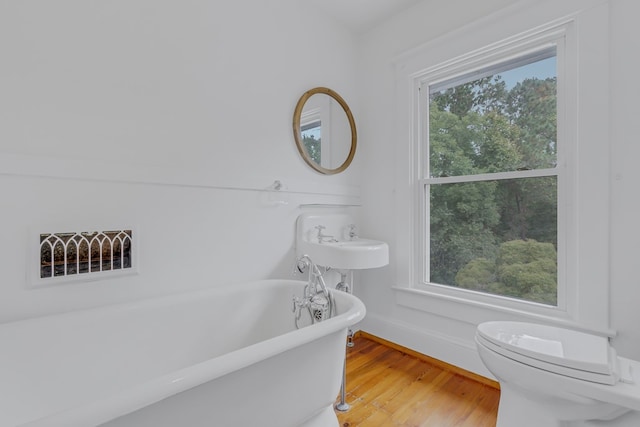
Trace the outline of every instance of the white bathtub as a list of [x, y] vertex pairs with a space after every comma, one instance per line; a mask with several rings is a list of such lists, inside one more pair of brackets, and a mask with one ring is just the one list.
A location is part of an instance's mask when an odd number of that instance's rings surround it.
[[0, 426], [59, 427], [90, 426], [171, 427], [338, 426], [332, 405], [339, 391], [344, 359], [347, 327], [364, 318], [365, 308], [356, 297], [335, 291], [337, 315], [329, 320], [296, 330], [292, 310], [292, 295], [302, 296], [305, 282], [269, 280], [192, 293], [9, 323], [0, 325]]

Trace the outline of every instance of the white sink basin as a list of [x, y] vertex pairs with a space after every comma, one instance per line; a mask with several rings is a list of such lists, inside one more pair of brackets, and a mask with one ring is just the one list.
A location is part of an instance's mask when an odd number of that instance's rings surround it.
[[380, 267], [388, 264], [389, 260], [389, 251], [388, 244], [382, 241], [359, 238], [353, 240], [337, 241], [326, 241], [321, 243], [305, 240], [299, 242], [300, 246], [299, 251], [309, 256], [313, 262], [319, 265], [336, 269], [363, 269]]

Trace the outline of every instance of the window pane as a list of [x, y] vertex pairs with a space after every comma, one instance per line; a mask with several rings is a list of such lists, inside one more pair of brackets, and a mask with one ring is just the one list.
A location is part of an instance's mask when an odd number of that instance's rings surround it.
[[554, 168], [556, 164], [557, 134], [556, 59], [555, 48], [533, 57], [529, 57], [496, 67], [486, 69], [429, 87], [429, 177], [438, 177], [470, 175], [521, 170]]
[[430, 215], [430, 282], [463, 288], [551, 305], [557, 305], [557, 177], [539, 177], [465, 183], [429, 185]]

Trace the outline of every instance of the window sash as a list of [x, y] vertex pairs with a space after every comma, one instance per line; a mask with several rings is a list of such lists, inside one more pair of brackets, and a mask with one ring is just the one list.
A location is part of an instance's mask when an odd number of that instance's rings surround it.
[[514, 57], [485, 67], [481, 67], [476, 70], [471, 71], [446, 80], [430, 84], [428, 93], [439, 92], [464, 84], [503, 72], [556, 56], [557, 56], [557, 47], [555, 42], [550, 44], [542, 46], [538, 49]]
[[424, 185], [433, 185], [472, 182], [476, 182], [525, 178], [529, 178], [553, 176], [558, 176], [560, 173], [561, 167], [557, 167], [556, 168], [529, 170], [490, 173], [471, 175], [464, 175], [445, 177], [432, 177], [419, 179], [419, 182]]
[[562, 309], [566, 308], [566, 293], [564, 276], [565, 266], [564, 248], [566, 244], [565, 240], [564, 227], [565, 210], [560, 202], [563, 198], [565, 184], [564, 179], [564, 168], [554, 168], [541, 170], [505, 172], [501, 173], [424, 179], [420, 180], [420, 193], [419, 198], [422, 208], [419, 232], [422, 264], [420, 270], [419, 285], [438, 288], [447, 288], [462, 292], [467, 292], [471, 294], [480, 294], [499, 299], [516, 301], [527, 304], [540, 305], [536, 302], [495, 294], [486, 293], [457, 287], [452, 285], [430, 282], [431, 273], [430, 256], [431, 251], [430, 242], [430, 213], [431, 205], [429, 196], [430, 192], [430, 187], [436, 185], [493, 181], [528, 178], [557, 177], [557, 218], [558, 224], [556, 241], [557, 247], [557, 303], [554, 307]]

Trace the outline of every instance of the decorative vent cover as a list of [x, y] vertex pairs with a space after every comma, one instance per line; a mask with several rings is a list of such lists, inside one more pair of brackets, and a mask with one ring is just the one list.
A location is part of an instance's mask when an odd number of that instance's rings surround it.
[[131, 229], [115, 231], [71, 232], [40, 234], [40, 279], [60, 277], [69, 277], [102, 272], [123, 270], [132, 268], [132, 257], [133, 233]]

